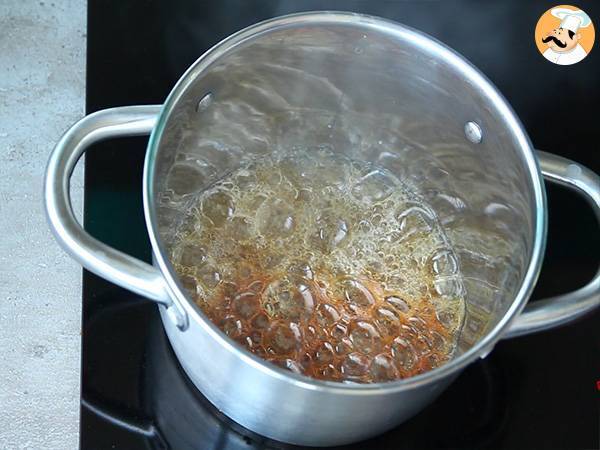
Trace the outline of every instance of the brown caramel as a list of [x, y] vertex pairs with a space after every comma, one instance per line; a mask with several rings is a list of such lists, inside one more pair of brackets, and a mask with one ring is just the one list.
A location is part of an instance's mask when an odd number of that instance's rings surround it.
[[453, 354], [464, 316], [464, 296], [457, 260], [432, 209], [388, 172], [321, 150], [309, 154], [292, 154], [255, 161], [230, 174], [212, 187], [196, 196], [171, 251], [172, 260], [184, 286], [209, 318], [230, 337], [252, 352], [287, 369], [318, 379], [367, 383], [393, 380], [418, 374], [444, 364]]

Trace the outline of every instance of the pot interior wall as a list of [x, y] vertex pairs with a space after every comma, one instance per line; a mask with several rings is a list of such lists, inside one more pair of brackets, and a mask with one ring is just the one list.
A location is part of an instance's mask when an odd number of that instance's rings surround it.
[[[467, 302], [467, 314], [459, 346], [461, 352], [470, 347], [504, 315], [516, 295], [529, 261], [535, 220], [532, 187], [520, 147], [500, 113], [482, 90], [465, 78], [464, 73], [440, 57], [440, 47], [410, 40], [411, 32], [396, 34], [378, 28], [325, 23], [309, 25], [299, 24], [274, 30], [236, 45], [197, 75], [171, 112], [159, 142], [154, 177], [154, 188], [160, 234], [167, 249], [186, 206], [196, 194], [245, 162], [266, 153], [300, 147], [309, 151], [324, 146], [356, 159], [370, 161], [393, 172], [406, 186], [422, 195], [437, 212], [460, 262]], [[475, 144], [465, 138], [464, 125], [473, 120], [483, 131], [483, 142]]]

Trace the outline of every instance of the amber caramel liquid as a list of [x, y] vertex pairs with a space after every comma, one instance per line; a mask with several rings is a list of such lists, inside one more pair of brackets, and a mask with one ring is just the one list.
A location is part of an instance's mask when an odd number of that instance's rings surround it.
[[464, 318], [464, 294], [457, 260], [432, 209], [390, 173], [369, 164], [351, 160], [327, 150], [313, 150], [255, 160], [225, 177], [213, 186], [195, 197], [171, 250], [171, 258], [185, 288], [209, 318], [230, 337], [252, 352], [273, 363], [317, 379], [368, 383], [386, 381], [412, 376], [439, 366], [452, 357]]

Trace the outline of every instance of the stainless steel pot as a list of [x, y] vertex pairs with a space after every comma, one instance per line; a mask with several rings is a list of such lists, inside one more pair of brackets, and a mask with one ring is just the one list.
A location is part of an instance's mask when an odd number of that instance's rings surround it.
[[[570, 187], [585, 196], [600, 215], [600, 191], [597, 174], [561, 157], [534, 151], [517, 117], [495, 87], [459, 54], [422, 33], [382, 19], [349, 13], [324, 12], [291, 15], [263, 22], [236, 33], [209, 50], [184, 74], [162, 106], [130, 106], [99, 111], [80, 120], [63, 136], [50, 157], [45, 183], [46, 209], [51, 228], [60, 244], [88, 270], [157, 302], [170, 343], [191, 380], [215, 406], [243, 426], [276, 440], [305, 445], [335, 445], [361, 440], [396, 426], [426, 406], [472, 361], [486, 356], [500, 339], [552, 328], [590, 311], [600, 303], [600, 279], [598, 274], [588, 285], [572, 293], [525, 306], [537, 279], [546, 240], [546, 203], [542, 177]], [[424, 196], [440, 215], [449, 238], [458, 255], [467, 295], [467, 314], [456, 357], [444, 366], [412, 378], [388, 383], [360, 385], [315, 381], [275, 367], [248, 353], [221, 333], [186, 296], [166, 253], [185, 201], [248, 158], [294, 145], [323, 146], [387, 167]], [[155, 263], [154, 267], [106, 246], [86, 233], [74, 217], [69, 198], [69, 179], [78, 159], [92, 143], [103, 139], [151, 133], [144, 171], [144, 207]]]

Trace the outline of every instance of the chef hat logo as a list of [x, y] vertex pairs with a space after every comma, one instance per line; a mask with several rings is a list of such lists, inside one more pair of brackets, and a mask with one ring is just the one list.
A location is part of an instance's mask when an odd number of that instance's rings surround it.
[[556, 5], [545, 12], [539, 19], [535, 29], [535, 44], [541, 55], [547, 60], [558, 65], [571, 65], [579, 62], [586, 58], [592, 49], [595, 37], [594, 25], [589, 15], [578, 7], [569, 5]]
[[565, 8], [560, 7], [551, 9], [551, 14], [555, 17], [561, 20], [560, 26], [561, 28], [573, 31], [574, 33], [577, 32], [579, 28], [584, 28], [588, 27], [591, 23], [591, 19], [584, 11], [580, 10], [576, 10]]

